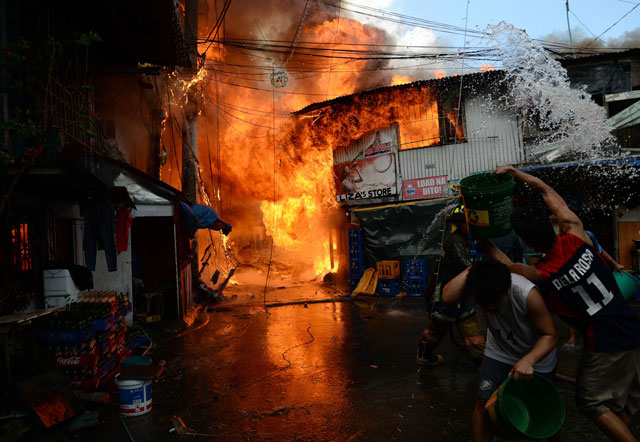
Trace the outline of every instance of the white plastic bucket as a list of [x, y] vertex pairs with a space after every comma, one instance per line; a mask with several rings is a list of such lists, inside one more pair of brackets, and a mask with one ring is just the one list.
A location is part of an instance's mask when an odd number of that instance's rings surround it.
[[117, 391], [120, 405], [120, 412], [125, 416], [139, 416], [151, 411], [152, 405], [152, 392], [151, 381], [133, 380], [121, 380], [116, 376]]

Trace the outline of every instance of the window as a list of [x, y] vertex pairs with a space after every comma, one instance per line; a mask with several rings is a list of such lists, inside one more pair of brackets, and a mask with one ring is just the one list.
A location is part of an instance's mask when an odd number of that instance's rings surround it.
[[446, 99], [438, 98], [430, 90], [424, 90], [422, 102], [397, 107], [396, 112], [399, 129], [400, 145], [398, 149], [402, 150], [425, 147], [466, 142], [464, 124], [464, 114], [458, 111], [458, 100], [457, 96]]
[[13, 226], [11, 230], [11, 240], [13, 248], [13, 269], [17, 271], [31, 271], [33, 266], [31, 249], [29, 241], [29, 235], [30, 231], [28, 223], [21, 223]]

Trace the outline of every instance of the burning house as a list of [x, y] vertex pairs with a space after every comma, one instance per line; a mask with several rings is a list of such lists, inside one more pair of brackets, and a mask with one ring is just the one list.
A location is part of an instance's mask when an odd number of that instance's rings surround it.
[[353, 223], [362, 224], [365, 239], [366, 265], [374, 268], [376, 261], [388, 259], [401, 260], [424, 256], [431, 262], [438, 253], [442, 227], [436, 220], [438, 213], [443, 213], [456, 182], [473, 173], [491, 170], [502, 164], [519, 164], [526, 160], [519, 117], [499, 99], [506, 95], [503, 72], [498, 71], [484, 72], [375, 89], [310, 105], [296, 112], [298, 118], [309, 120], [315, 143], [323, 143], [332, 150], [335, 182], [335, 198], [341, 209], [349, 214]]

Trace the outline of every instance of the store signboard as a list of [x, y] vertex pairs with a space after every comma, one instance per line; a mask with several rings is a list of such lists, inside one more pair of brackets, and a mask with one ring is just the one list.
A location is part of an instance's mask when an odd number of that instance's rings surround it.
[[397, 194], [395, 153], [388, 153], [366, 158], [356, 161], [338, 164], [334, 168], [336, 179], [336, 187], [338, 192], [336, 200], [340, 202], [392, 196]]
[[408, 200], [432, 198], [446, 196], [448, 189], [448, 175], [440, 176], [404, 180], [403, 185], [403, 199]]

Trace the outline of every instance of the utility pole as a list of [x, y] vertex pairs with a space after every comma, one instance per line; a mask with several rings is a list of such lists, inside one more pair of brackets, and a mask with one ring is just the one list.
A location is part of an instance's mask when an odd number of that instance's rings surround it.
[[[182, 134], [182, 192], [191, 203], [198, 203], [197, 181], [198, 129], [197, 119], [199, 103], [199, 98], [196, 92], [189, 89], [188, 102], [184, 109], [185, 119]], [[185, 0], [185, 38], [188, 45], [191, 68], [189, 72], [193, 75], [197, 74], [198, 60], [198, 0]], [[192, 287], [197, 286], [199, 260], [198, 259], [198, 245], [197, 236], [192, 240], [191, 247], [192, 257], [191, 261]]]

